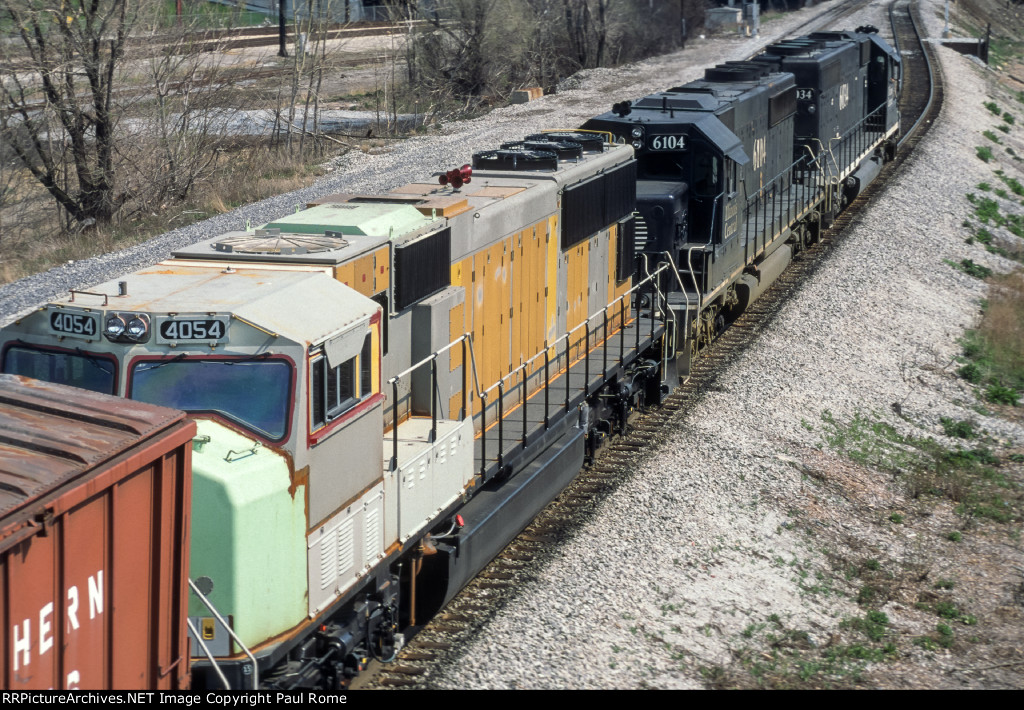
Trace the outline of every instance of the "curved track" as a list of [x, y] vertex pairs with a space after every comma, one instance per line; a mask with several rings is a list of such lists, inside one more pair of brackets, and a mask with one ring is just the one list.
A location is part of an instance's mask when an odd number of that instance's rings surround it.
[[[670, 428], [681, 426], [692, 404], [713, 387], [727, 368], [771, 322], [793, 292], [827, 262], [831, 251], [842, 239], [845, 228], [856, 220], [875, 197], [879, 197], [938, 115], [942, 102], [941, 76], [929, 45], [918, 35], [914, 0], [894, 0], [889, 9], [895, 42], [904, 59], [903, 93], [901, 97], [901, 125], [911, 125], [901, 138], [899, 155], [884, 167], [878, 179], [853, 201], [816, 245], [800, 253], [775, 284], [700, 355], [688, 379], [659, 406], [637, 416], [628, 433], [612, 441], [595, 462], [585, 467], [576, 480], [473, 581], [436, 617], [420, 629], [391, 665], [374, 665], [352, 687], [357, 688], [427, 688], [431, 671], [458, 658], [461, 648], [494, 616], [523, 584], [540, 573], [553, 548], [590, 518], [603, 500], [633, 475], [639, 461], [647, 455]], [[854, 2], [853, 6], [827, 13], [816, 26], [830, 25], [862, 5]], [[805, 24], [795, 34], [815, 30]]]

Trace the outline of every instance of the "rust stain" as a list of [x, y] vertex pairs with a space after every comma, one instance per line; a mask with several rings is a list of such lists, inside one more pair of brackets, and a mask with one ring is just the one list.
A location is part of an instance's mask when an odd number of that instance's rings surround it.
[[[291, 481], [288, 491], [293, 500], [300, 485], [308, 488], [309, 478], [309, 465], [299, 470], [293, 470], [290, 477]], [[293, 468], [289, 465], [290, 470]]]

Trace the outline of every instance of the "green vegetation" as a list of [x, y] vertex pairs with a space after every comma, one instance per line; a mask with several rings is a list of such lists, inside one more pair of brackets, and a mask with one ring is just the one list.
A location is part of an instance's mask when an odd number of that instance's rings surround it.
[[947, 539], [953, 542], [958, 542], [962, 541], [962, 533], [958, 531], [952, 531], [947, 534]]
[[984, 107], [992, 113], [997, 116], [1001, 115], [1002, 110], [996, 103], [992, 102], [984, 102]]
[[197, 29], [207, 29], [260, 26], [270, 19], [276, 22], [276, 14], [272, 19], [268, 14], [250, 11], [240, 6], [223, 5], [203, 0], [183, 0], [181, 18], [177, 14], [178, 0], [164, 0], [159, 22], [161, 26], [168, 27], [180, 24]]
[[904, 516], [899, 513], [892, 513], [889, 517], [890, 522], [896, 524], [900, 524], [904, 522]]
[[962, 378], [974, 384], [983, 386], [984, 397], [991, 403], [1015, 406], [1019, 403], [1020, 393], [1024, 388], [1024, 281], [1018, 274], [1002, 278], [993, 284], [992, 296], [985, 310], [982, 322], [977, 330], [968, 331], [961, 342], [962, 350], [962, 365], [957, 371]]
[[967, 274], [976, 278], [983, 279], [987, 278], [993, 274], [992, 270], [982, 265], [976, 264], [972, 259], [963, 259], [959, 264], [948, 260], [944, 260], [948, 265]]
[[733, 673], [721, 667], [701, 668], [700, 672], [710, 688], [752, 687], [774, 689], [848, 688], [857, 686], [868, 663], [886, 662], [898, 658], [896, 644], [889, 642], [881, 643], [890, 622], [883, 612], [872, 611], [863, 616], [843, 621], [840, 627], [864, 635], [866, 639], [858, 642], [819, 646], [805, 630], [786, 628], [776, 614], [767, 618], [771, 625], [764, 623], [752, 623], [740, 634], [744, 638], [763, 643], [768, 648], [743, 648], [735, 656], [750, 678], [735, 678]]
[[993, 157], [993, 153], [990, 147], [986, 146], [976, 146], [976, 154], [978, 158], [987, 163], [991, 161]]
[[1013, 115], [1008, 112], [1004, 112], [1002, 115], [1003, 121], [1011, 125], [1015, 124], [1015, 119]]
[[983, 136], [989, 140], [997, 144], [1001, 144], [1001, 141], [999, 137], [995, 135], [992, 131], [986, 130], [983, 132]]
[[955, 421], [951, 418], [943, 417], [940, 420], [946, 436], [967, 439], [974, 439], [977, 435], [971, 422], [967, 421]]
[[[1024, 494], [1018, 484], [1000, 470], [1002, 460], [995, 451], [985, 446], [947, 448], [930, 436], [901, 433], [875, 415], [867, 416], [858, 412], [848, 424], [841, 424], [827, 410], [822, 413], [824, 445], [840, 452], [859, 464], [896, 474], [912, 497], [933, 497], [946, 498], [957, 503], [955, 513], [967, 519], [983, 518], [1001, 523], [1024, 519]], [[869, 589], [862, 588], [857, 596], [861, 604], [872, 603], [883, 587], [868, 579]], [[860, 576], [877, 571], [878, 560], [868, 560], [860, 565]], [[942, 426], [952, 432], [967, 433], [968, 427], [951, 419]], [[955, 531], [947, 537], [955, 542], [960, 540], [960, 531]], [[974, 433], [973, 424], [969, 430]]]

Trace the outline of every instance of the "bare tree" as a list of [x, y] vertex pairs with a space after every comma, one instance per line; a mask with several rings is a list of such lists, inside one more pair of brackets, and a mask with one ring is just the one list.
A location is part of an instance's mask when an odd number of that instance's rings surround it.
[[137, 17], [138, 7], [124, 0], [0, 0], [0, 15], [9, 20], [20, 40], [20, 52], [15, 54], [11, 45], [4, 44], [0, 57], [6, 69], [0, 84], [0, 137], [9, 144], [24, 165], [74, 221], [83, 226], [109, 222], [129, 195], [119, 188], [115, 167], [115, 134], [119, 117], [114, 100], [114, 86], [127, 39]]
[[[448, 92], [459, 97], [481, 96], [493, 82], [496, 66], [495, 58], [501, 54], [495, 46], [497, 0], [438, 0], [424, 18], [430, 23], [431, 31], [418, 34], [408, 57], [414, 68], [410, 68], [410, 76], [416, 76], [434, 92]], [[501, 10], [510, 11], [508, 4], [503, 2]]]

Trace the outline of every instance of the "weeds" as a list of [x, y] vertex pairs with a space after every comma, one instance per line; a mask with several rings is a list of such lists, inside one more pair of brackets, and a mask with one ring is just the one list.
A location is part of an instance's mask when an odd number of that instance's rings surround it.
[[1001, 140], [992, 131], [986, 130], [983, 132], [983, 136], [989, 140], [997, 144], [1001, 144]]
[[[1001, 523], [1024, 518], [1021, 487], [998, 470], [1002, 462], [998, 455], [986, 446], [946, 448], [929, 436], [903, 435], [886, 422], [858, 413], [847, 425], [840, 425], [828, 410], [822, 413], [824, 443], [858, 463], [897, 474], [912, 497], [930, 496], [943, 497], [957, 503], [955, 512], [965, 518], [983, 518]], [[978, 438], [974, 427], [971, 423], [943, 419], [943, 429], [947, 436], [967, 440]], [[868, 584], [859, 591], [857, 601], [862, 604], [873, 603], [881, 589], [878, 584]], [[872, 559], [861, 563], [860, 567], [865, 574], [882, 570], [879, 561]], [[955, 531], [947, 536], [951, 541], [960, 541], [960, 531]], [[972, 341], [964, 351], [977, 351], [977, 344]]]
[[963, 259], [959, 264], [948, 260], [944, 260], [948, 265], [971, 276], [980, 279], [988, 278], [993, 273], [991, 269], [982, 265], [976, 263], [970, 259]]
[[955, 421], [950, 418], [942, 417], [940, 421], [946, 436], [964, 439], [974, 439], [977, 435], [974, 430], [972, 423], [967, 421]]
[[993, 157], [993, 153], [990, 147], [986, 146], [976, 146], [976, 154], [978, 158], [987, 163], [991, 161]]

